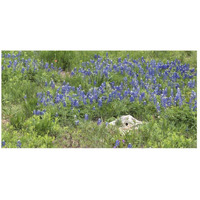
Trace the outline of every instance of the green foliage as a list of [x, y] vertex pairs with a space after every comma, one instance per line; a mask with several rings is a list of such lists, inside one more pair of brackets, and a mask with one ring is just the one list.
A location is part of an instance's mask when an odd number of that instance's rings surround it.
[[51, 115], [47, 113], [42, 116], [35, 116], [35, 115], [31, 117], [27, 120], [24, 122], [23, 127], [24, 129], [30, 131], [30, 132], [34, 131], [38, 133], [38, 135], [42, 135], [43, 136], [47, 134], [52, 135], [50, 136], [55, 136], [59, 132], [58, 119], [52, 120]]
[[26, 131], [24, 130], [20, 132], [16, 130], [15, 129], [13, 126], [8, 126], [7, 128], [2, 130], [2, 142], [3, 140], [5, 141], [5, 145], [4, 148], [17, 148], [17, 141], [20, 140], [22, 145], [21, 144], [21, 148], [49, 148], [53, 147], [53, 142], [55, 139], [55, 138], [50, 136], [47, 134], [46, 134], [42, 136], [37, 133], [38, 132], [30, 131], [32, 132]]
[[[74, 67], [79, 67], [82, 63], [87, 61], [91, 59], [93, 59], [94, 55], [99, 55], [104, 58], [105, 56], [105, 51], [36, 51], [38, 52], [33, 52], [32, 55], [34, 55], [38, 57], [38, 58], [50, 63], [55, 63], [55, 60], [57, 60], [57, 65], [67, 71], [71, 71]], [[197, 55], [197, 51], [144, 51], [109, 51], [109, 53], [110, 57], [114, 60], [119, 57], [123, 59], [127, 57], [127, 54], [134, 59], [137, 59], [143, 56], [144, 57], [148, 60], [154, 59], [157, 61], [163, 60], [161, 61], [165, 62], [168, 60], [173, 60], [178, 59], [183, 63], [188, 63], [196, 68], [197, 64], [196, 59]], [[25, 56], [26, 55], [31, 55], [31, 52], [26, 52]]]

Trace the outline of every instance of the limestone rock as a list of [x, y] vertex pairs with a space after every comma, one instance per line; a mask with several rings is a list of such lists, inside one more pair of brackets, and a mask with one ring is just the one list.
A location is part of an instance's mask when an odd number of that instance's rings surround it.
[[119, 129], [122, 133], [126, 133], [124, 132], [132, 129], [138, 129], [138, 126], [144, 123], [136, 119], [130, 115], [123, 115], [125, 116], [121, 116], [120, 118], [113, 121], [108, 124], [111, 125], [116, 125], [120, 126]]

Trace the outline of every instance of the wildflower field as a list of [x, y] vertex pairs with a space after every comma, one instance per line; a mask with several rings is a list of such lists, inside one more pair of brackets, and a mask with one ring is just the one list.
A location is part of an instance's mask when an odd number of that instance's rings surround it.
[[[86, 51], [2, 51], [1, 70], [2, 107], [1, 144], [2, 148], [128, 148], [197, 148], [197, 51]], [[108, 124], [123, 115], [130, 115], [144, 123], [136, 129], [129, 130], [122, 134], [119, 130], [120, 122], [114, 126]]]

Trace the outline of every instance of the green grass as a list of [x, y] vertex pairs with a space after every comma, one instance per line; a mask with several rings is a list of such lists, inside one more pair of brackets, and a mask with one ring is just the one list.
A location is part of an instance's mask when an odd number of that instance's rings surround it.
[[[153, 59], [157, 61], [161, 61], [166, 62], [167, 60], [171, 61], [177, 59], [181, 61], [181, 63], [185, 63], [189, 64], [196, 69], [197, 65], [197, 51], [23, 51], [21, 55], [25, 58], [34, 57], [43, 60], [44, 62], [55, 63], [55, 60], [57, 60], [57, 64], [65, 70], [67, 71], [71, 71], [74, 67], [79, 67], [82, 63], [83, 62], [90, 61], [88, 60], [93, 59], [95, 54], [105, 57], [105, 53], [108, 52], [109, 54], [109, 58], [113, 59], [114, 60], [119, 57], [123, 58], [127, 57], [128, 53], [131, 58], [136, 59], [141, 58], [142, 56], [147, 60], [151, 61], [149, 60]], [[11, 52], [9, 53], [13, 53], [13, 51], [3, 51], [6, 53]]]

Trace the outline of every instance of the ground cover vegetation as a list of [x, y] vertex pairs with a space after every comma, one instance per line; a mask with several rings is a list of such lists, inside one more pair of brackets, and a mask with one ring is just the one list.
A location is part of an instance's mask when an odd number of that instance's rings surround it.
[[[1, 73], [2, 99], [2, 109], [1, 140], [3, 148], [73, 148], [78, 147], [85, 148], [183, 148], [195, 148], [197, 144], [197, 57], [196, 51], [77, 51], [2, 51]], [[123, 115], [131, 115], [144, 123], [136, 130], [130, 130], [123, 134], [119, 131], [120, 122], [113, 126], [108, 123]]]

